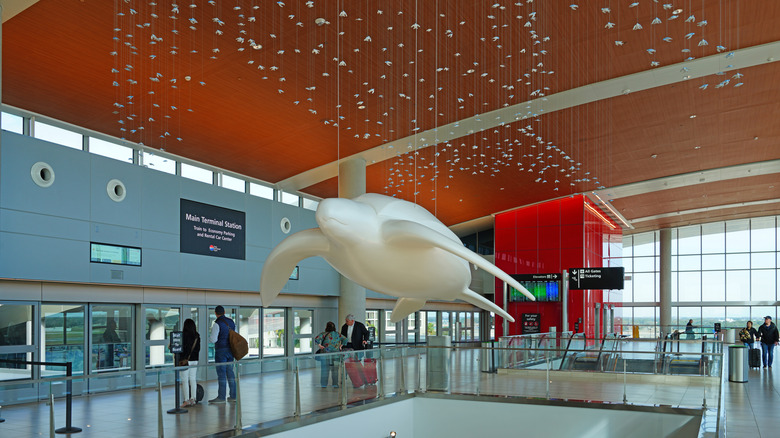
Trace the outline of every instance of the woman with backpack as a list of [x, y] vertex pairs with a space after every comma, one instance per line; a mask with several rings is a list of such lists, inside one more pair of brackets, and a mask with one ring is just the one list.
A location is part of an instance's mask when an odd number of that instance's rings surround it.
[[[315, 354], [338, 352], [347, 341], [347, 338], [336, 331], [336, 327], [334, 323], [329, 321], [326, 325], [325, 331], [317, 335], [314, 341], [318, 348], [318, 350]], [[337, 362], [332, 355], [324, 358], [318, 359], [321, 363], [321, 387], [325, 389], [328, 385], [329, 373], [332, 377], [333, 388], [338, 388], [338, 371]]]

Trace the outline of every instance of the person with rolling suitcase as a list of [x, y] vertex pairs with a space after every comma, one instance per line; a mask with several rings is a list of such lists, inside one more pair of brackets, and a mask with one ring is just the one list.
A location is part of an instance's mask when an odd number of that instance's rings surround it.
[[761, 365], [761, 349], [754, 349], [754, 343], [758, 336], [758, 332], [753, 326], [752, 321], [748, 321], [745, 328], [741, 329], [739, 334], [741, 342], [748, 347], [749, 351], [748, 353], [749, 367], [754, 368], [759, 368]]

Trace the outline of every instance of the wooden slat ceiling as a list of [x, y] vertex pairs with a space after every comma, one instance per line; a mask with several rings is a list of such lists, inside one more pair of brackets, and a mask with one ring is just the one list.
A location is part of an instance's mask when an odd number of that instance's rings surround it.
[[[121, 137], [272, 183], [387, 142], [502, 107], [589, 84], [684, 61], [687, 57], [722, 56], [724, 74], [694, 79], [534, 117], [368, 166], [368, 190], [398, 196], [421, 203], [450, 225], [542, 200], [623, 184], [708, 169], [780, 158], [780, 129], [775, 122], [780, 94], [776, 84], [780, 67], [775, 61], [738, 71], [728, 68], [730, 51], [780, 40], [780, 2], [728, 1], [688, 2], [606, 2], [490, 1], [285, 1], [240, 0], [230, 1], [42, 0], [3, 24], [3, 102], [107, 134]], [[697, 208], [777, 198], [772, 175], [757, 181], [718, 183], [615, 200], [615, 207], [629, 219]], [[780, 214], [780, 203], [693, 215], [699, 222], [761, 213]], [[334, 179], [302, 190], [320, 197], [337, 196]], [[690, 217], [645, 222], [641, 229], [685, 223]]]

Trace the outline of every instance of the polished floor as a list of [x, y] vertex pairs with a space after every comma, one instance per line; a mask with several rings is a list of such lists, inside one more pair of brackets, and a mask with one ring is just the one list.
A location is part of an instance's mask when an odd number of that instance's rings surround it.
[[[716, 407], [719, 395], [714, 379], [690, 378], [683, 385], [678, 382], [624, 383], [619, 379], [610, 381], [582, 378], [583, 373], [572, 373], [570, 377], [556, 375], [548, 382], [542, 372], [536, 377], [482, 373], [475, 353], [463, 351], [452, 358], [451, 391], [456, 393], [508, 395], [546, 398], [577, 400], [623, 403], [624, 393], [628, 403], [647, 405], [655, 404], [688, 407], [701, 407], [706, 396], [708, 406]], [[158, 437], [160, 428], [158, 393], [154, 388], [148, 388], [75, 397], [73, 404], [73, 425], [82, 428], [83, 432], [72, 436], [94, 437], [115, 436]], [[749, 383], [729, 383], [725, 389], [728, 437], [780, 437], [780, 416], [776, 413], [780, 403], [780, 394], [773, 385], [776, 369], [763, 371], [751, 370]], [[244, 376], [240, 378], [241, 426], [247, 426], [292, 417], [295, 410], [295, 378], [292, 372], [272, 372]], [[174, 407], [175, 396], [171, 385], [161, 391], [163, 413], [161, 418], [164, 435], [170, 437], [198, 437], [233, 429], [236, 424], [237, 405], [231, 403], [211, 405], [206, 403], [189, 408], [186, 414], [168, 414], [164, 411]], [[379, 370], [384, 383], [381, 387], [371, 386], [355, 389], [348, 385], [347, 400], [351, 402], [397, 392], [400, 386], [409, 391], [425, 386], [425, 360], [413, 355], [402, 362], [398, 359], [386, 360], [384, 370]], [[31, 437], [48, 435], [50, 407], [44, 402], [39, 403], [4, 406], [0, 415], [7, 421], [0, 423], [0, 436]], [[343, 394], [336, 388], [321, 388], [319, 368], [299, 371], [302, 414], [338, 405]], [[55, 428], [65, 426], [65, 400], [58, 398], [54, 405]], [[216, 395], [216, 381], [203, 382], [207, 399]]]

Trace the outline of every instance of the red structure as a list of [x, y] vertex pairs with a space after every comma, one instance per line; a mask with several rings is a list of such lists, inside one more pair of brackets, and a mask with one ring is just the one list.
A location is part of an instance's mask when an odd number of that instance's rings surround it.
[[[560, 273], [570, 268], [608, 266], [608, 257], [620, 257], [622, 249], [622, 229], [586, 197], [579, 195], [500, 213], [495, 216], [495, 265], [510, 274]], [[579, 331], [590, 337], [594, 335], [594, 311], [596, 303], [622, 303], [621, 291], [575, 290], [568, 293], [568, 329], [573, 331], [580, 318]], [[562, 322], [562, 302], [508, 302], [508, 312], [517, 320], [509, 325], [508, 335], [522, 334], [521, 325], [523, 313], [541, 313], [540, 331], [545, 332], [554, 327], [561, 332]], [[503, 306], [504, 301], [502, 281], [496, 280], [495, 299], [498, 306]], [[497, 316], [496, 327], [496, 336], [503, 336], [503, 319]], [[619, 311], [616, 310], [615, 321], [619, 324]]]

